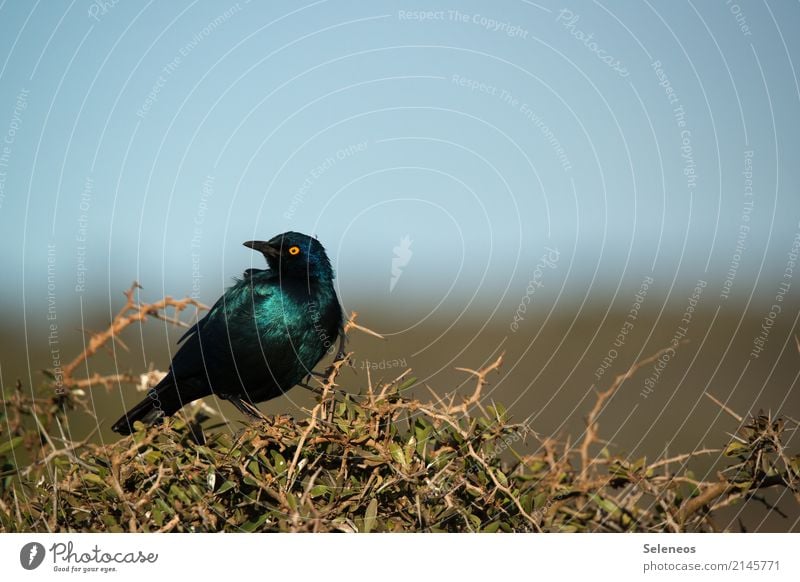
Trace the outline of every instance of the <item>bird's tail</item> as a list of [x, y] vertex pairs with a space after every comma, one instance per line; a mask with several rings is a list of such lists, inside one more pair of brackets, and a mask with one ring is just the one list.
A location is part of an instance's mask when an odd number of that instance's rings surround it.
[[158, 385], [148, 391], [147, 397], [127, 412], [112, 425], [112, 430], [123, 435], [127, 435], [133, 432], [133, 423], [138, 420], [146, 425], [151, 425], [159, 421], [164, 417], [172, 415], [193, 398], [183, 400], [180, 395], [175, 380], [170, 372]]

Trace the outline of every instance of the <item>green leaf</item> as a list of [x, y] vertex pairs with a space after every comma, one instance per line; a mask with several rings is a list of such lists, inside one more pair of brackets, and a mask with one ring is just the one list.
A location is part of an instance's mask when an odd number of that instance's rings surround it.
[[324, 485], [315, 485], [309, 492], [309, 496], [313, 499], [318, 497], [324, 495], [330, 491], [329, 487]]
[[281, 473], [287, 470], [287, 464], [286, 460], [279, 452], [275, 450], [271, 450], [270, 455], [273, 461], [273, 465], [277, 473]]
[[98, 475], [90, 472], [86, 472], [81, 475], [81, 477], [84, 481], [105, 487], [107, 486], [106, 482]]
[[254, 520], [249, 520], [241, 525], [241, 530], [245, 532], [252, 532], [256, 530], [263, 525], [266, 521], [268, 517], [268, 513], [263, 513]]
[[597, 505], [608, 513], [613, 514], [619, 511], [618, 506], [611, 501], [607, 499], [603, 498], [596, 494], [591, 494], [590, 497]]
[[17, 436], [7, 441], [0, 445], [0, 455], [6, 454], [12, 451], [24, 441], [23, 436]]
[[413, 459], [416, 448], [417, 442], [416, 438], [412, 435], [409, 439], [407, 443], [404, 448], [404, 455], [405, 459], [409, 462]]
[[156, 497], [156, 504], [163, 513], [169, 515], [175, 515], [175, 510], [169, 505], [160, 497]]
[[[507, 409], [503, 405], [498, 403], [494, 403], [494, 405], [487, 408], [488, 411], [498, 417], [501, 422], [507, 421]], [[497, 419], [492, 419], [493, 422]]]
[[503, 472], [499, 470], [495, 470], [494, 473], [497, 479], [504, 487], [508, 487], [508, 481], [506, 477], [503, 473]]
[[724, 452], [725, 456], [735, 456], [739, 454], [742, 454], [749, 450], [749, 446], [736, 440], [734, 440], [727, 446]]
[[401, 384], [399, 385], [397, 390], [401, 393], [415, 385], [417, 381], [417, 377], [411, 377]]
[[261, 479], [261, 470], [259, 462], [257, 460], [253, 460], [248, 463], [247, 468], [250, 473], [255, 476]]
[[377, 498], [373, 497], [367, 507], [364, 515], [363, 526], [363, 533], [370, 533], [373, 529], [376, 523], [377, 512], [378, 506]]
[[545, 506], [548, 500], [548, 495], [545, 493], [538, 493], [533, 499], [535, 509], [540, 509]]
[[191, 500], [184, 490], [176, 485], [172, 485], [169, 490], [169, 496], [177, 498], [185, 504], [190, 505], [192, 504]]
[[403, 469], [406, 470], [408, 466], [408, 462], [405, 457], [403, 449], [399, 444], [393, 442], [388, 445], [388, 448], [391, 456], [396, 462], [400, 464]]

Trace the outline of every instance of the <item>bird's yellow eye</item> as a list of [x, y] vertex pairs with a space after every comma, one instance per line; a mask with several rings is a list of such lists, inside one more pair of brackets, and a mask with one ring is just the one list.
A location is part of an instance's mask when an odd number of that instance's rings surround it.
[[297, 246], [293, 246], [288, 249], [289, 254], [293, 256], [298, 255], [300, 252], [300, 248]]

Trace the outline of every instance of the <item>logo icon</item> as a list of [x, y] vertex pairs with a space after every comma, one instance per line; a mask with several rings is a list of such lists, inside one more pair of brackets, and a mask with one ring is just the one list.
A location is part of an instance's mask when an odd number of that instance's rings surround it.
[[401, 277], [403, 268], [409, 263], [413, 253], [410, 247], [413, 242], [408, 234], [400, 239], [399, 245], [393, 248], [394, 256], [392, 260], [390, 286], [390, 294]]
[[27, 570], [33, 570], [41, 565], [45, 557], [45, 549], [43, 545], [37, 542], [30, 542], [23, 546], [20, 552], [20, 562], [23, 568]]

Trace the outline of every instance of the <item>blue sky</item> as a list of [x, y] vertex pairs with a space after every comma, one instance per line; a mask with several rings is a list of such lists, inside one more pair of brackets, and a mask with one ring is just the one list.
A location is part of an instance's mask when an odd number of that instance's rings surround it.
[[[1, 2], [0, 13], [0, 225], [8, 242], [0, 258], [7, 282], [1, 300], [14, 318], [24, 310], [37, 318], [46, 310], [48, 275], [62, 306], [116, 297], [135, 278], [152, 298], [193, 293], [210, 303], [241, 270], [262, 260], [240, 243], [291, 229], [316, 234], [332, 254], [345, 307], [400, 300], [420, 305], [420, 313], [517, 304], [547, 248], [559, 251], [558, 266], [546, 269], [547, 302], [606, 301], [621, 289], [634, 291], [648, 275], [665, 296], [706, 279], [718, 302], [727, 277], [731, 300], [773, 297], [800, 225], [797, 42], [800, 8], [797, 3], [725, 2], [496, 2], [243, 2]], [[392, 289], [392, 259], [405, 236], [408, 256]]]

